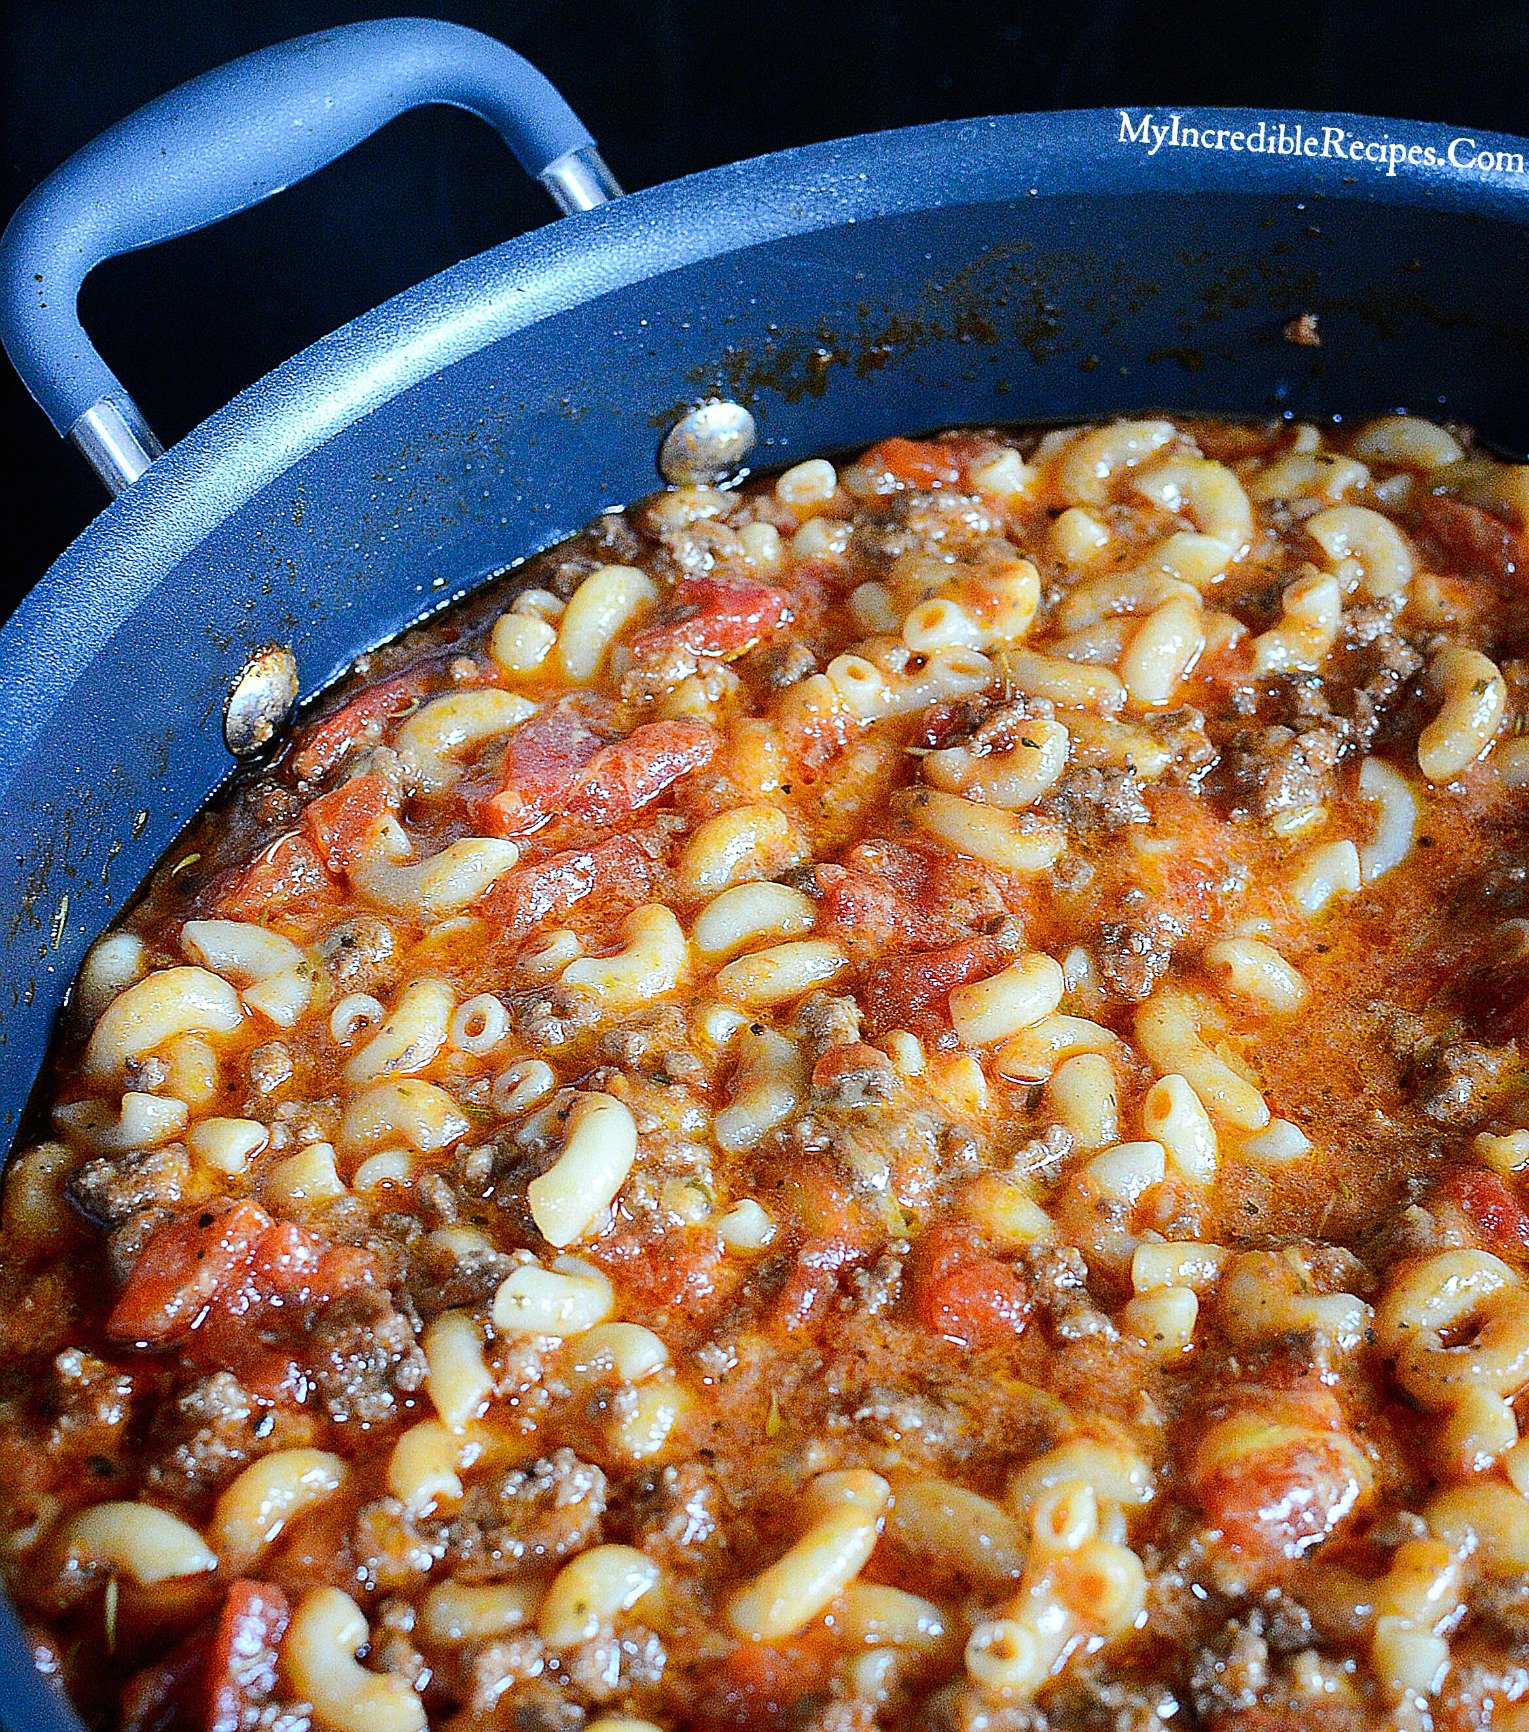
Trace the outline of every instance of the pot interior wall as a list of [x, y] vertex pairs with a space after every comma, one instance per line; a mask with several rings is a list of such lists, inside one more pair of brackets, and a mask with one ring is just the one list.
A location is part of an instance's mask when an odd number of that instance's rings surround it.
[[[572, 531], [598, 511], [653, 489], [658, 435], [680, 406], [712, 391], [742, 398], [759, 417], [765, 465], [937, 424], [1083, 417], [1145, 407], [1318, 416], [1402, 407], [1471, 421], [1510, 449], [1529, 444], [1529, 283], [1522, 229], [1503, 216], [1366, 202], [1203, 192], [1015, 199], [887, 216], [756, 246], [617, 291], [491, 345], [419, 383], [318, 449], [222, 523], [130, 614], [38, 735], [12, 789], [0, 882], [4, 995], [0, 1008], [0, 1147], [13, 1135], [59, 1004], [83, 951], [229, 769], [218, 719], [227, 682], [251, 646], [274, 639], [294, 646], [308, 692], [376, 644], [488, 574]], [[1293, 347], [1281, 331], [1303, 311], [1319, 314], [1321, 347]]]

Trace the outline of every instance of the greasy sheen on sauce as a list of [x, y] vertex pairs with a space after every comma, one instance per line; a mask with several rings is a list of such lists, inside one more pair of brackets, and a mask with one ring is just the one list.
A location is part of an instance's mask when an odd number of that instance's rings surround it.
[[0, 1562], [41, 1666], [94, 1725], [143, 1732], [567, 1732], [749, 1728], [796, 1732], [1529, 1727], [1529, 992], [1527, 471], [1481, 458], [1465, 434], [1397, 417], [1346, 430], [1188, 420], [888, 440], [837, 468], [820, 459], [728, 491], [681, 487], [614, 514], [386, 650], [198, 831], [86, 963], [62, 1036], [42, 1133], [8, 1168], [0, 1260]]

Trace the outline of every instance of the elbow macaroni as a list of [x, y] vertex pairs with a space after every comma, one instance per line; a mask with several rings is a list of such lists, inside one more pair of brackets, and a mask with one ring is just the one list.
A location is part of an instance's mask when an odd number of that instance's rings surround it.
[[737, 1635], [775, 1642], [796, 1633], [820, 1614], [856, 1578], [875, 1548], [890, 1495], [888, 1483], [870, 1471], [857, 1470], [851, 1473], [819, 1477], [842, 1482], [826, 1490], [827, 1507], [789, 1550], [731, 1598], [726, 1613], [729, 1626]]
[[609, 1095], [596, 1091], [577, 1095], [569, 1112], [565, 1144], [553, 1167], [530, 1183], [527, 1194], [533, 1219], [547, 1241], [560, 1250], [587, 1234], [615, 1199], [632, 1168], [637, 1152], [637, 1129], [627, 1105]]
[[1495, 663], [1477, 651], [1453, 645], [1435, 654], [1429, 666], [1429, 679], [1441, 696], [1440, 710], [1424, 729], [1418, 743], [1418, 764], [1424, 775], [1434, 783], [1451, 781], [1489, 751], [1503, 723], [1507, 705], [1507, 687]]
[[365, 1616], [350, 1597], [332, 1586], [311, 1589], [296, 1607], [282, 1646], [282, 1660], [287, 1673], [299, 1694], [312, 1704], [315, 1720], [329, 1732], [425, 1732], [427, 1717], [420, 1697], [405, 1679], [394, 1674], [373, 1672], [361, 1665], [357, 1657], [371, 1637]]

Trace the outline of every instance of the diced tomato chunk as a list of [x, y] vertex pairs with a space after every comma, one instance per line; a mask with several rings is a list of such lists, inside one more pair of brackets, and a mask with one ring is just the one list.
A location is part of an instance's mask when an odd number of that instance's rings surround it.
[[1524, 537], [1517, 529], [1480, 507], [1458, 499], [1439, 495], [1429, 497], [1421, 508], [1421, 523], [1455, 564], [1500, 581], [1523, 576], [1529, 566]]
[[652, 803], [678, 781], [709, 763], [718, 745], [717, 732], [697, 720], [675, 719], [641, 725], [627, 738], [602, 747], [580, 772], [565, 809], [568, 817], [594, 824], [614, 824]]
[[232, 1584], [214, 1628], [207, 1658], [205, 1732], [246, 1732], [258, 1710], [273, 1698], [278, 1688], [278, 1653], [290, 1619], [288, 1600], [280, 1588], [264, 1582], [241, 1578]]
[[562, 810], [583, 769], [609, 742], [609, 737], [592, 726], [583, 701], [573, 697], [540, 712], [511, 732], [506, 750], [501, 788], [479, 803], [476, 816], [487, 834], [515, 838], [533, 832]]
[[1012, 1267], [971, 1243], [968, 1231], [952, 1226], [932, 1228], [915, 1246], [911, 1272], [912, 1300], [916, 1318], [930, 1331], [962, 1346], [983, 1348], [1021, 1334], [1030, 1316], [1031, 1300], [1025, 1281]]
[[158, 1347], [196, 1332], [200, 1358], [243, 1358], [252, 1318], [272, 1304], [315, 1307], [376, 1276], [376, 1258], [356, 1245], [334, 1245], [290, 1221], [273, 1221], [261, 1206], [247, 1200], [218, 1211], [211, 1209], [169, 1221], [148, 1239], [106, 1325], [112, 1339]]
[[895, 950], [933, 948], [963, 940], [984, 921], [1004, 914], [1009, 906], [997, 874], [983, 864], [950, 851], [906, 845], [877, 838], [850, 848], [839, 863], [819, 864], [814, 873], [819, 896], [819, 931], [854, 944], [876, 943]]
[[1255, 1404], [1237, 1407], [1201, 1431], [1188, 1476], [1209, 1526], [1219, 1534], [1220, 1542], [1261, 1573], [1282, 1568], [1328, 1539], [1355, 1509], [1373, 1482], [1372, 1470], [1349, 1434], [1337, 1401], [1325, 1390], [1287, 1393], [1264, 1388]]
[[830, 1045], [816, 1061], [811, 1076], [812, 1088], [818, 1091], [831, 1091], [848, 1082], [861, 1081], [865, 1087], [875, 1088], [880, 1084], [889, 1084], [896, 1074], [891, 1060], [884, 1052], [863, 1042], [853, 1041]]
[[223, 1283], [215, 1298], [206, 1328], [223, 1318], [236, 1321], [275, 1304], [300, 1307], [323, 1306], [353, 1286], [374, 1279], [377, 1272], [375, 1254], [361, 1247], [333, 1244], [294, 1223], [278, 1221], [263, 1231], [255, 1241], [240, 1278]]
[[599, 849], [564, 851], [503, 877], [483, 900], [480, 908], [485, 918], [502, 926], [512, 938], [524, 937], [547, 918], [561, 918], [594, 890], [597, 882]]
[[421, 672], [413, 669], [363, 689], [334, 712], [306, 729], [291, 766], [298, 779], [311, 783], [326, 775], [340, 763], [358, 739], [371, 727], [406, 714], [420, 694]]
[[1440, 1183], [1444, 1195], [1454, 1202], [1486, 1239], [1500, 1246], [1529, 1246], [1529, 1215], [1500, 1176], [1484, 1168], [1465, 1166], [1454, 1169]]
[[1029, 1315], [1029, 1299], [1022, 1282], [1009, 1267], [991, 1256], [976, 1256], [948, 1268], [943, 1275], [920, 1290], [920, 1321], [933, 1332], [960, 1345], [982, 1347], [1022, 1332]]
[[846, 1238], [836, 1236], [808, 1242], [798, 1253], [794, 1266], [776, 1300], [776, 1312], [784, 1328], [793, 1331], [800, 1329], [821, 1313], [839, 1289], [843, 1271], [864, 1259], [865, 1249]]
[[[276, 1347], [263, 1347], [258, 1340], [246, 1338], [235, 1345], [232, 1351], [214, 1354], [208, 1351], [192, 1355], [193, 1361], [209, 1370], [231, 1370], [257, 1401], [274, 1406], [298, 1407], [306, 1401], [312, 1387], [310, 1374], [292, 1353]], [[192, 1341], [200, 1343], [200, 1333]]]
[[653, 885], [653, 861], [634, 836], [619, 835], [588, 849], [565, 850], [500, 878], [478, 906], [485, 919], [500, 926], [513, 940], [525, 937], [545, 920], [564, 917], [576, 904], [591, 896], [615, 895], [637, 905], [649, 898]]
[[257, 1712], [275, 1697], [279, 1685], [278, 1650], [291, 1616], [285, 1594], [272, 1584], [241, 1578], [232, 1582], [220, 1612], [193, 1631], [164, 1658], [134, 1675], [122, 1690], [120, 1720], [124, 1732], [243, 1732], [256, 1723]]
[[952, 989], [998, 972], [1004, 954], [994, 939], [976, 938], [934, 949], [902, 952], [880, 959], [871, 966], [865, 977], [862, 1003], [875, 1033], [902, 1028], [928, 1038], [949, 1030], [949, 996]]
[[1143, 866], [1141, 880], [1162, 930], [1175, 933], [1179, 945], [1196, 942], [1225, 913], [1229, 867], [1247, 858], [1244, 827], [1223, 819], [1190, 791], [1155, 787], [1151, 807], [1151, 823], [1163, 833], [1174, 836], [1173, 849], [1150, 855]]
[[864, 1244], [868, 1236], [867, 1224], [860, 1201], [845, 1180], [824, 1161], [809, 1156], [785, 1166], [780, 1175], [781, 1201], [785, 1215], [799, 1222], [810, 1237], [824, 1242], [835, 1240], [845, 1243]]
[[833, 1654], [798, 1643], [781, 1644], [748, 1642], [738, 1646], [726, 1660], [703, 1669], [697, 1680], [693, 1724], [724, 1732], [781, 1732], [806, 1720], [806, 1710], [826, 1688]]
[[313, 1284], [325, 1250], [324, 1242], [293, 1222], [277, 1221], [263, 1232], [251, 1248], [250, 1275], [266, 1295], [281, 1295], [299, 1291]]
[[393, 809], [393, 793], [387, 781], [381, 774], [371, 773], [348, 780], [310, 803], [302, 813], [304, 828], [328, 871], [338, 876], [345, 876], [365, 854], [370, 836], [380, 820]]
[[899, 436], [886, 439], [870, 449], [861, 460], [861, 466], [870, 474], [886, 474], [905, 487], [931, 489], [957, 485], [963, 476], [957, 454], [947, 442], [915, 440]]
[[256, 922], [289, 904], [308, 901], [331, 890], [335, 883], [313, 845], [303, 833], [295, 830], [283, 834], [215, 889], [208, 899], [211, 909], [224, 918]]
[[557, 815], [600, 826], [616, 824], [659, 799], [672, 785], [709, 762], [719, 741], [714, 730], [695, 720], [679, 719], [643, 724], [625, 738], [613, 739], [593, 726], [582, 702], [575, 699], [532, 718], [511, 734], [504, 759], [502, 787], [476, 804], [478, 823], [492, 835], [525, 836]]
[[598, 1259], [615, 1279], [636, 1314], [650, 1321], [672, 1311], [691, 1325], [700, 1324], [724, 1302], [736, 1287], [736, 1265], [730, 1268], [719, 1234], [703, 1227], [668, 1234], [663, 1256], [654, 1256], [652, 1242], [636, 1235], [616, 1235], [600, 1243]]
[[122, 1732], [204, 1732], [205, 1686], [213, 1631], [204, 1624], [178, 1643], [164, 1658], [134, 1674], [123, 1687], [120, 1699], [120, 1723]]
[[871, 474], [884, 473], [905, 486], [928, 488], [955, 485], [961, 478], [960, 468], [948, 446], [939, 442], [915, 440], [899, 436], [884, 440], [870, 449], [860, 461]]
[[174, 1343], [193, 1366], [232, 1371], [257, 1398], [270, 1403], [301, 1404], [311, 1384], [303, 1363], [305, 1317], [357, 1286], [378, 1278], [376, 1255], [362, 1247], [333, 1244], [294, 1223], [272, 1220], [256, 1205], [245, 1201], [219, 1215], [208, 1212], [169, 1223], [149, 1240], [108, 1323], [109, 1336], [148, 1347]]
[[148, 1240], [108, 1320], [107, 1333], [112, 1340], [153, 1346], [166, 1345], [193, 1330], [223, 1285], [234, 1281], [248, 1268], [256, 1242], [272, 1224], [270, 1216], [254, 1202], [240, 1201], [228, 1208], [179, 1217], [159, 1228]]
[[328, 1302], [353, 1288], [379, 1279], [379, 1265], [374, 1253], [362, 1247], [341, 1244], [324, 1246], [313, 1280], [313, 1291], [320, 1302]]
[[749, 579], [725, 580], [709, 576], [687, 578], [678, 583], [659, 623], [638, 634], [631, 645], [633, 655], [644, 658], [676, 650], [698, 656], [730, 658], [742, 655], [788, 624], [794, 616], [790, 598], [786, 591]]
[[906, 889], [884, 873], [831, 862], [816, 866], [814, 873], [819, 902], [819, 928], [827, 935], [845, 934], [884, 943], [919, 936], [917, 915]]

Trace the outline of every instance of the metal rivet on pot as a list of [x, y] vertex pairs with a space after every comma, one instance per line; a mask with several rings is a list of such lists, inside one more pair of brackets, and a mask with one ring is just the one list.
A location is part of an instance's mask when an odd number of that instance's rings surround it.
[[735, 476], [752, 450], [757, 436], [754, 419], [748, 410], [735, 402], [713, 399], [703, 403], [685, 415], [670, 431], [659, 448], [658, 467], [665, 480], [674, 485], [714, 485]]
[[228, 750], [237, 758], [249, 757], [262, 750], [289, 721], [300, 691], [296, 660], [290, 648], [279, 645], [265, 645], [255, 651], [231, 685], [224, 712], [224, 737]]

